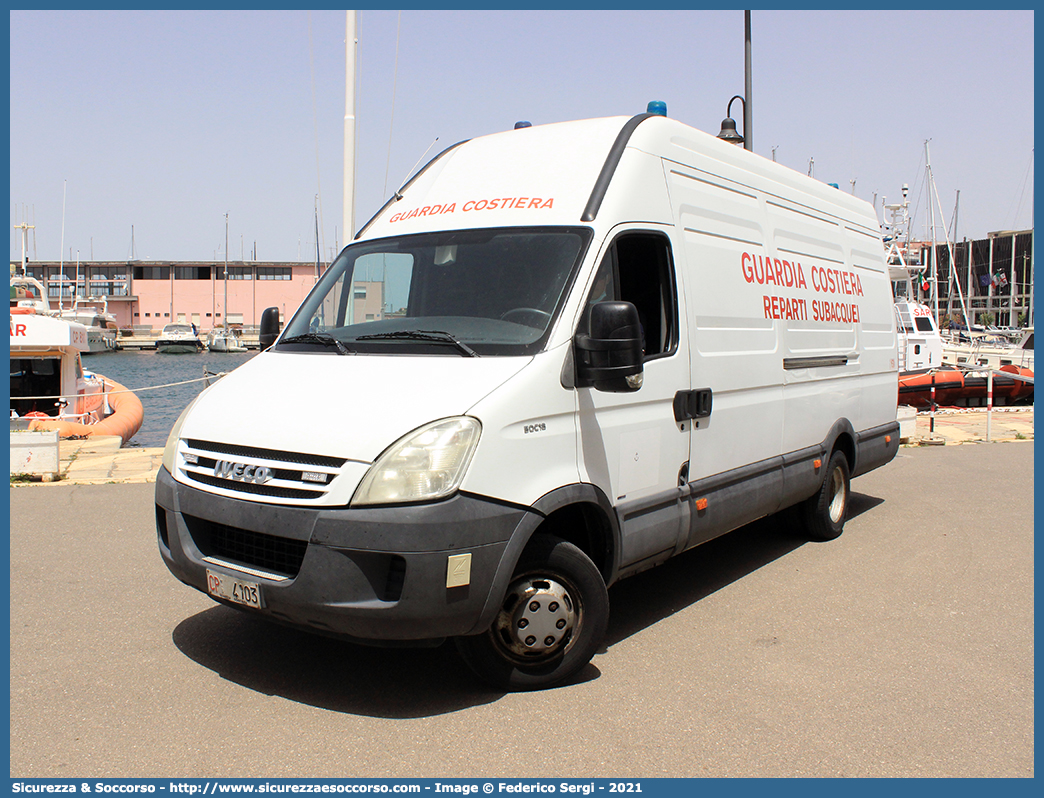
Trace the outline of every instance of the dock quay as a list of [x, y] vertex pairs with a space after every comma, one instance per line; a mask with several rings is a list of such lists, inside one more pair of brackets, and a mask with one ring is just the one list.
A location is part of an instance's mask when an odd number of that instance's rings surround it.
[[[97, 484], [155, 482], [162, 459], [163, 448], [121, 447], [119, 437], [97, 437], [78, 440], [60, 440], [59, 473], [45, 482], [38, 476], [34, 477], [11, 475], [11, 487], [28, 485]], [[949, 409], [936, 411], [933, 426], [930, 412], [918, 413], [916, 419], [916, 431], [901, 442], [903, 446], [912, 447], [942, 445], [964, 445], [1034, 440], [1033, 407], [1025, 408], [995, 408], [990, 419], [985, 409]], [[986, 437], [989, 425], [989, 442]]]
[[[127, 336], [121, 335], [117, 340], [119, 348], [129, 350], [154, 350], [161, 334], [157, 333], [138, 334]], [[260, 348], [258, 332], [243, 332], [240, 340], [248, 350], [256, 350]], [[206, 336], [201, 334], [201, 340], [206, 341]]]

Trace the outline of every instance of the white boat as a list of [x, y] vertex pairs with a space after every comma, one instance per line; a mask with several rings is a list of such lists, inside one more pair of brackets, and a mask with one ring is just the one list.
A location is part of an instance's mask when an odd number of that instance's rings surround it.
[[13, 309], [10, 318], [10, 395], [11, 417], [47, 417], [64, 420], [87, 421], [100, 419], [99, 410], [102, 404], [101, 383], [84, 374], [79, 355], [87, 350], [87, 331], [84, 325], [38, 314], [31, 309]]
[[1000, 334], [986, 331], [962, 331], [953, 333], [943, 341], [943, 362], [960, 367], [979, 367], [997, 370], [1004, 366], [1011, 365], [1034, 371], [1033, 327], [1021, 331], [1020, 339], [1014, 343]]
[[12, 429], [56, 429], [61, 437], [112, 435], [128, 440], [139, 429], [143, 419], [143, 408], [139, 399], [120, 385], [104, 377], [83, 370], [80, 356], [88, 350], [88, 331], [84, 325], [52, 316], [37, 314], [30, 308], [12, 308], [10, 315], [10, 416]]
[[77, 296], [72, 308], [60, 312], [60, 318], [83, 324], [87, 329], [89, 349], [84, 354], [115, 351], [119, 348], [118, 341], [119, 328], [115, 317], [107, 311], [107, 302], [104, 297], [92, 299]]
[[[931, 297], [934, 278], [926, 277], [920, 266], [913, 265], [908, 257], [904, 240], [909, 224], [907, 188], [904, 184], [902, 203], [882, 206], [891, 217], [882, 224], [883, 240], [888, 246], [886, 258], [892, 283], [897, 324], [900, 382], [906, 377], [916, 377], [933, 369], [959, 369], [963, 371], [1017, 369], [1022, 373], [1033, 371], [1033, 328], [1025, 329], [1015, 343], [1000, 332], [978, 329], [940, 331], [935, 315], [928, 305], [918, 300], [919, 293]], [[959, 283], [955, 281], [965, 319], [969, 317]]]
[[909, 267], [889, 265], [889, 275], [892, 281], [897, 331], [898, 355], [898, 368], [900, 376], [921, 373], [938, 368], [944, 364], [943, 340], [930, 308], [914, 298]]
[[52, 308], [44, 286], [39, 280], [25, 274], [20, 275], [12, 274], [10, 278], [10, 308], [31, 308], [36, 314], [50, 316], [57, 315], [57, 310]]
[[233, 328], [226, 329], [222, 328], [215, 328], [210, 331], [207, 340], [207, 347], [210, 352], [219, 352], [236, 353], [248, 351], [246, 346], [242, 342], [239, 336], [238, 331]]
[[194, 325], [183, 323], [176, 323], [165, 325], [156, 343], [156, 350], [161, 353], [172, 354], [192, 354], [202, 352], [204, 348], [204, 344], [200, 339]]
[[909, 189], [903, 185], [903, 203], [884, 206], [884, 211], [892, 216], [882, 224], [883, 241], [888, 245], [886, 257], [892, 289], [897, 331], [899, 377], [921, 374], [943, 365], [943, 340], [931, 308], [918, 299], [918, 289], [924, 290], [925, 281], [920, 266], [911, 265], [905, 242], [909, 221], [907, 194]]

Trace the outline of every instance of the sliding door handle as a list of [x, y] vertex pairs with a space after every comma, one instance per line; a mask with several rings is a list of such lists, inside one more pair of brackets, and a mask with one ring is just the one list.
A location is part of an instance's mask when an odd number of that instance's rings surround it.
[[712, 409], [712, 390], [708, 388], [694, 390], [678, 391], [675, 396], [673, 403], [674, 416], [677, 423], [689, 419], [696, 419], [709, 417]]

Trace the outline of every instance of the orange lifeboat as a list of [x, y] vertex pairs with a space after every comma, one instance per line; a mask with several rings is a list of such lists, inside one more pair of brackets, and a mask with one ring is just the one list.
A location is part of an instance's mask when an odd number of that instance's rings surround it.
[[[900, 375], [898, 391], [898, 404], [911, 406], [920, 409], [931, 408], [933, 386], [935, 406], [984, 407], [988, 400], [988, 376], [973, 372], [967, 373], [959, 369], [945, 368], [934, 371]], [[994, 374], [993, 385], [993, 400], [995, 404], [1011, 404], [1033, 399], [1033, 384], [1006, 374], [1033, 377], [1032, 371], [1015, 365], [1006, 365], [1001, 368], [999, 373]]]
[[[1031, 382], [1026, 382], [1020, 379], [1012, 379], [1013, 385], [1009, 391], [1007, 397], [1010, 402], [1020, 401], [1024, 399], [1032, 399], [1034, 384]], [[1011, 364], [1000, 367], [1000, 371], [1022, 376], [1033, 378], [1033, 372], [1029, 369]], [[995, 379], [995, 394], [997, 389]]]
[[104, 400], [112, 412], [100, 420], [88, 424], [64, 420], [34, 418], [30, 425], [29, 430], [57, 430], [62, 438], [80, 437], [119, 436], [125, 444], [141, 427], [144, 413], [141, 401], [134, 393], [114, 381], [101, 377], [105, 384]]

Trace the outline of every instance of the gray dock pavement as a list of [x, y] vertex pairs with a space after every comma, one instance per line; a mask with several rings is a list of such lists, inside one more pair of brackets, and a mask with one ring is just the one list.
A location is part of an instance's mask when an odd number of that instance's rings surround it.
[[1034, 773], [1033, 441], [1018, 440], [996, 444], [904, 447], [892, 463], [853, 481], [852, 513], [841, 539], [807, 544], [770, 518], [747, 526], [611, 588], [611, 622], [604, 646], [574, 683], [537, 693], [503, 694], [474, 683], [451, 646], [425, 650], [370, 649], [270, 625], [221, 606], [173, 579], [158, 557], [151, 484], [55, 484], [11, 487], [10, 768], [12, 777], [510, 777], [1032, 777]]

